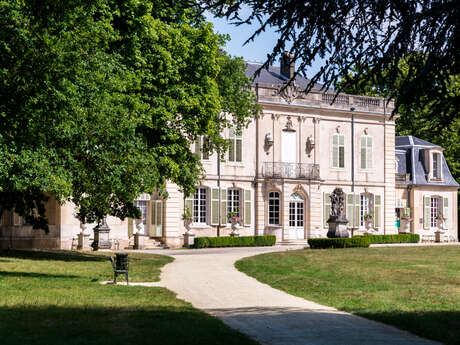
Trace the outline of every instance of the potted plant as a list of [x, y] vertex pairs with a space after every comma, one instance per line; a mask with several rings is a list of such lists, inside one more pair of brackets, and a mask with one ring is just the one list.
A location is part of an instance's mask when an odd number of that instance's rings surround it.
[[182, 220], [184, 221], [184, 225], [187, 231], [186, 230], [187, 234], [190, 230], [191, 225], [193, 222], [193, 218], [190, 210], [187, 206], [187, 208], [185, 208], [184, 213], [182, 216]]
[[231, 224], [232, 231], [230, 234], [230, 236], [239, 236], [238, 229], [239, 231], [241, 220], [237, 212], [231, 211], [233, 212], [229, 212], [227, 216]]
[[404, 214], [401, 218], [402, 222], [401, 223], [401, 232], [410, 232], [410, 224], [412, 220], [408, 214]]
[[373, 215], [371, 213], [367, 213], [363, 215], [363, 217], [365, 224], [366, 229], [369, 230], [371, 228], [371, 224], [373, 220]]
[[437, 220], [437, 224], [439, 231], [443, 230], [444, 228], [445, 221], [447, 220], [440, 211], [435, 218]]
[[183, 222], [184, 220], [184, 225], [186, 229], [186, 231], [184, 234], [184, 246], [187, 247], [193, 247], [194, 245], [194, 234], [190, 232], [191, 226], [193, 222], [193, 217], [189, 208], [185, 208], [184, 213], [182, 216]]

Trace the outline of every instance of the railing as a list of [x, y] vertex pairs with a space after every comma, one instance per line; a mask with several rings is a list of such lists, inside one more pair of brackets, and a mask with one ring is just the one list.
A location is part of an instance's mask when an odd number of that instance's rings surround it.
[[348, 95], [344, 95], [338, 94], [340, 95], [335, 96], [335, 93], [331, 94], [323, 93], [322, 96], [322, 102], [329, 103], [329, 104], [333, 102], [335, 104], [343, 104], [348, 105], [349, 103], [349, 97]]
[[395, 176], [395, 183], [398, 184], [407, 184], [409, 181], [409, 174], [404, 174], [396, 173]]
[[319, 179], [319, 164], [294, 163], [274, 162], [264, 162], [263, 177], [270, 178], [281, 178], [304, 179]]

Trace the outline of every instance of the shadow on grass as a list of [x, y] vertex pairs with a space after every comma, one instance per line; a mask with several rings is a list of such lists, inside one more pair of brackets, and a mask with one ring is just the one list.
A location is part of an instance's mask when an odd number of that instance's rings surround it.
[[73, 261], [104, 261], [108, 260], [108, 257], [104, 255], [96, 255], [87, 253], [70, 251], [56, 250], [49, 250], [45, 251], [39, 250], [4, 250], [0, 252], [0, 258], [15, 258], [33, 260]]
[[[339, 344], [340, 339], [342, 344], [377, 345], [389, 344], [394, 345], [423, 345], [438, 344], [434, 340], [439, 341], [452, 345], [460, 345], [460, 311], [452, 311], [389, 313], [362, 314], [363, 319], [350, 314], [317, 310], [313, 311], [301, 308], [285, 308], [251, 307], [252, 308], [216, 309], [206, 310], [211, 314], [217, 316], [231, 326], [242, 330], [264, 342], [279, 344], [297, 343], [298, 339], [308, 339], [308, 343], [315, 344]], [[377, 320], [387, 324], [377, 323], [366, 319]], [[282, 339], [276, 339], [282, 334]]]
[[7, 308], [0, 308], [0, 332], [2, 345], [30, 344], [39, 345], [99, 345], [103, 344], [118, 345], [144, 344], [177, 345], [258, 345], [246, 336], [231, 329], [220, 321], [191, 307], [160, 307], [151, 305], [146, 307], [110, 308], [66, 308], [53, 306], [40, 308], [29, 307]]
[[79, 276], [71, 275], [48, 274], [40, 273], [29, 272], [9, 271], [0, 271], [0, 279], [3, 277], [15, 277], [36, 278], [80, 278]]

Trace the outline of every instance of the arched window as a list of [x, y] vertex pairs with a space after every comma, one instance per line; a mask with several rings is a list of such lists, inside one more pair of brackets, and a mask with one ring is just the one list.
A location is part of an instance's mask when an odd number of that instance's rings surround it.
[[280, 200], [279, 193], [277, 192], [270, 192], [269, 195], [269, 201], [268, 224], [271, 225], [280, 225]]

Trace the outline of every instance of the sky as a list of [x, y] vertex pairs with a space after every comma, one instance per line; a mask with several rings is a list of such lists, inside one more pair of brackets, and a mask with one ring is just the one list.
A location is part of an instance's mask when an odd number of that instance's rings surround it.
[[[230, 35], [231, 40], [226, 45], [225, 50], [231, 55], [239, 57], [243, 57], [245, 61], [256, 62], [265, 62], [267, 54], [271, 52], [277, 40], [278, 35], [275, 28], [269, 28], [263, 33], [256, 37], [255, 40], [244, 45], [244, 42], [257, 30], [258, 26], [254, 24], [250, 25], [247, 24], [238, 26], [238, 27], [229, 23], [225, 18], [214, 18], [211, 13], [206, 13], [206, 19], [213, 24], [216, 32]], [[315, 73], [319, 71], [321, 65], [321, 61], [315, 61], [307, 72], [307, 77], [312, 77]]]

